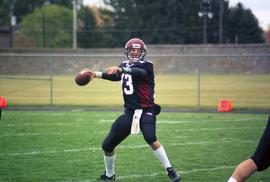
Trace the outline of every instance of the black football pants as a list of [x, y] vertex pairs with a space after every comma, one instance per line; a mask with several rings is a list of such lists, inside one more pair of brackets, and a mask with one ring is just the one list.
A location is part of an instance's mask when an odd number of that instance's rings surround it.
[[266, 169], [270, 166], [270, 116], [269, 116], [267, 125], [261, 138], [254, 154], [251, 158], [255, 163], [258, 169], [258, 171], [262, 171]]
[[[102, 145], [103, 150], [107, 152], [110, 152], [114, 151], [115, 147], [123, 141], [131, 132], [131, 127], [134, 111], [133, 109], [126, 109], [124, 114], [118, 117], [112, 125], [109, 133], [105, 139]], [[140, 120], [140, 128], [144, 138], [147, 143], [150, 144], [154, 143], [157, 140], [156, 135], [156, 118], [155, 113], [153, 109], [144, 109]]]

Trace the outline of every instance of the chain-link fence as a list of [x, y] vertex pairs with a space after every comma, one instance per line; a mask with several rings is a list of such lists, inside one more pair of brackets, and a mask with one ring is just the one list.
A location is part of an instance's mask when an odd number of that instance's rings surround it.
[[[270, 110], [270, 61], [269, 46], [221, 46], [217, 47], [185, 46], [150, 46], [148, 52], [147, 59], [153, 62], [156, 75], [156, 101], [165, 107], [172, 108], [216, 108], [217, 104], [220, 99], [226, 99], [231, 100], [235, 107], [239, 109], [247, 109]], [[117, 107], [122, 105], [121, 92], [119, 84], [113, 84], [106, 81], [97, 80], [85, 87], [79, 87], [74, 84], [74, 75], [79, 72], [82, 68], [88, 67], [94, 70], [103, 70], [108, 67], [114, 65], [119, 65], [124, 58], [123, 49], [89, 49], [85, 50], [3, 50], [0, 53], [0, 95], [6, 97], [8, 101], [11, 105], [67, 105], [106, 106]]]

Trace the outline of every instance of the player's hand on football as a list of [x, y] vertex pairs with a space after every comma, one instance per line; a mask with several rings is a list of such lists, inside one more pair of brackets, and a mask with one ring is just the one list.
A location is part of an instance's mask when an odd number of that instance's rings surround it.
[[81, 74], [83, 72], [88, 72], [92, 73], [90, 74], [91, 76], [90, 80], [94, 79], [96, 76], [95, 72], [87, 68], [85, 68], [81, 70]]
[[119, 73], [123, 72], [122, 71], [122, 69], [121, 68], [116, 66], [114, 66], [107, 68], [106, 71], [109, 75]]

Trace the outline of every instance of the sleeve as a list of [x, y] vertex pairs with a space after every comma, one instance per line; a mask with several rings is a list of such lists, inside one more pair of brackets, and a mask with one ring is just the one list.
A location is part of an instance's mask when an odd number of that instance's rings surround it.
[[147, 72], [146, 70], [142, 68], [135, 67], [133, 68], [122, 68], [123, 72], [124, 73], [128, 73], [135, 77], [142, 78], [146, 77], [147, 76]]
[[121, 79], [121, 73], [114, 74], [110, 75], [105, 72], [103, 72], [101, 78], [106, 80], [115, 81], [120, 81]]
[[145, 78], [145, 77], [153, 75], [153, 64], [151, 62], [147, 61], [145, 61], [145, 62], [139, 65], [137, 65], [134, 67], [127, 68], [125, 67], [121, 67], [124, 73], [128, 73], [135, 77], [140, 78]]

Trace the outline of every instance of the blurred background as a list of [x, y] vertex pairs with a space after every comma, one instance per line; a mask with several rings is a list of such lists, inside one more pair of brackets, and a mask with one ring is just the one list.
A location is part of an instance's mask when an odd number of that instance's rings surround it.
[[[168, 1], [160, 0], [148, 0], [144, 1], [138, 0], [128, 0], [126, 1], [116, 0], [24, 0], [0, 0], [0, 48], [72, 48], [123, 47], [124, 43], [131, 37], [139, 37], [149, 44], [200, 44], [204, 43], [217, 44], [231, 44], [264, 43], [269, 42], [270, 31], [268, 23], [264, 18], [262, 25], [260, 20], [254, 15], [253, 11], [240, 2], [237, 3], [233, 0], [233, 4], [228, 0], [195, 0], [191, 1], [173, 0]], [[264, 0], [256, 1], [257, 4], [267, 5]]]
[[[0, 0], [0, 95], [7, 98], [10, 106], [27, 105], [83, 105], [96, 107], [101, 106], [121, 107], [122, 101], [119, 86], [97, 81], [86, 87], [79, 87], [74, 84], [74, 76], [81, 68], [88, 67], [94, 70], [102, 70], [111, 65], [118, 65], [124, 58], [124, 46], [128, 39], [135, 37], [141, 38], [147, 44], [147, 58], [154, 62], [156, 74], [156, 89], [157, 101], [162, 105], [168, 108], [193, 108], [197, 109], [206, 108], [216, 109], [218, 101], [222, 99], [231, 99], [237, 109], [270, 111], [270, 28], [265, 19], [261, 20], [254, 13], [244, 1], [238, 2], [234, 0], [195, 0], [191, 1], [177, 0], [84, 0]], [[265, 7], [269, 2], [260, 0], [255, 3]]]

